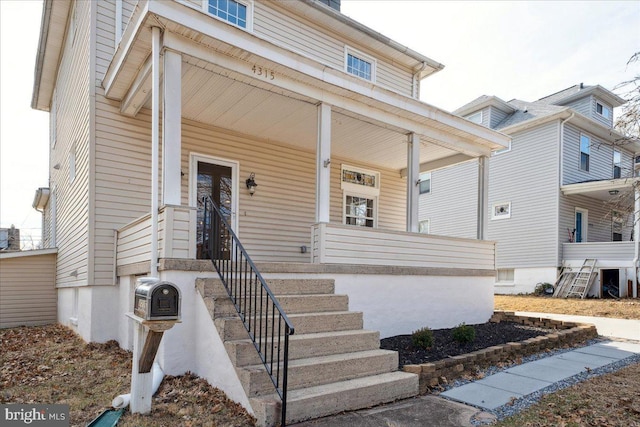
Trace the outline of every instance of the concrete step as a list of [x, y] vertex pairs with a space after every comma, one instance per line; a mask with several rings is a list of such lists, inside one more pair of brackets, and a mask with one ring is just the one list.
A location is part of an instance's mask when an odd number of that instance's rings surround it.
[[[289, 361], [288, 390], [325, 384], [395, 371], [398, 369], [398, 353], [386, 350], [370, 350], [366, 351], [293, 360]], [[250, 397], [273, 393], [274, 386], [263, 364], [236, 369], [246, 394]]]
[[[316, 294], [333, 294], [335, 290], [334, 279], [266, 279], [267, 284], [274, 295], [293, 295]], [[195, 285], [203, 296], [224, 296], [228, 295], [227, 291], [219, 278], [198, 278]]]
[[277, 298], [282, 308], [287, 315], [292, 314], [301, 313], [347, 311], [349, 302], [348, 302], [348, 295], [321, 294], [309, 294], [307, 295], [279, 295]]
[[[345, 411], [356, 410], [415, 396], [418, 392], [418, 375], [398, 371], [301, 389], [288, 390], [287, 417], [287, 424], [325, 416]], [[259, 425], [278, 425], [280, 418], [280, 401], [276, 394], [252, 398], [250, 402], [255, 413]]]
[[[289, 345], [289, 360], [300, 359], [319, 356], [379, 349], [379, 331], [351, 330], [349, 331], [327, 332], [311, 334], [294, 335], [290, 336]], [[225, 346], [232, 362], [236, 367], [241, 367], [261, 364], [260, 358], [251, 340], [245, 340], [229, 341], [225, 342]], [[274, 347], [274, 354], [278, 354], [277, 343]], [[266, 344], [270, 351], [269, 339]], [[281, 344], [284, 345], [284, 337]]]
[[[297, 335], [304, 334], [335, 331], [340, 331], [362, 329], [363, 325], [363, 312], [358, 312], [341, 311], [337, 312], [306, 313], [292, 314], [287, 314], [293, 325]], [[247, 339], [247, 331], [239, 317], [235, 316], [234, 317], [220, 318], [215, 319], [215, 323], [219, 333], [224, 341]], [[268, 323], [268, 333], [271, 333], [270, 323]]]

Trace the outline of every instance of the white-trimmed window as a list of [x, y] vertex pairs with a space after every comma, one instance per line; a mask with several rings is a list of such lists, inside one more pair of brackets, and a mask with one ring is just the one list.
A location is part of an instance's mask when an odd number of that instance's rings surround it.
[[376, 60], [369, 56], [350, 47], [345, 47], [345, 68], [346, 72], [366, 80], [373, 82], [375, 82], [376, 66]]
[[589, 136], [582, 134], [580, 136], [580, 170], [588, 172], [590, 164], [590, 146], [591, 144]]
[[341, 169], [341, 188], [343, 191], [343, 224], [367, 227], [377, 227], [377, 200], [379, 196], [380, 188], [380, 176], [379, 172], [371, 171], [342, 164]]
[[203, 0], [205, 10], [210, 14], [235, 26], [252, 31], [253, 1], [242, 0]]
[[614, 179], [621, 178], [621, 154], [618, 150], [614, 150], [613, 153], [613, 177]]
[[506, 219], [511, 217], [511, 202], [503, 202], [497, 203], [492, 205], [492, 210], [491, 219], [494, 220], [502, 219]]
[[466, 116], [464, 117], [468, 120], [478, 124], [482, 124], [483, 120], [483, 114], [482, 110], [479, 111]]
[[431, 173], [429, 172], [423, 172], [425, 173], [420, 173], [419, 178], [419, 194], [426, 194], [431, 192]]
[[514, 269], [498, 269], [496, 273], [496, 281], [499, 282], [514, 282]]
[[429, 234], [430, 232], [430, 219], [427, 219], [419, 221], [419, 233], [424, 234]]
[[607, 106], [599, 102], [596, 102], [596, 112], [607, 119], [611, 119], [611, 109]]

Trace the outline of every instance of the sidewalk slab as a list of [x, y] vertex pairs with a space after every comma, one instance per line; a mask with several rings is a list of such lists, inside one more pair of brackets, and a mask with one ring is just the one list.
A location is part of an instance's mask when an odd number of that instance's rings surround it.
[[567, 378], [575, 375], [586, 370], [583, 366], [580, 366], [574, 362], [560, 359], [556, 357], [550, 357], [545, 359], [541, 359], [536, 361], [527, 363], [507, 369], [505, 372], [549, 382], [554, 382], [561, 381]]
[[501, 372], [476, 381], [477, 383], [503, 390], [508, 392], [517, 393], [523, 395], [527, 395], [553, 384], [554, 383], [546, 381], [522, 376], [506, 372]]
[[608, 357], [615, 360], [620, 360], [634, 355], [635, 353], [628, 351], [622, 350], [612, 346], [606, 346], [597, 344], [594, 345], [574, 350], [574, 351], [582, 353], [586, 353], [601, 356]]
[[588, 352], [572, 351], [558, 355], [558, 359], [566, 360], [580, 364], [591, 369], [593, 369], [601, 367], [619, 360], [614, 358], [593, 354]]
[[500, 407], [514, 399], [521, 398], [523, 394], [504, 390], [475, 382], [456, 387], [440, 394], [442, 396], [464, 403], [491, 410]]
[[636, 354], [640, 354], [640, 341], [636, 342], [609, 341], [598, 343], [599, 346], [614, 348], [621, 350], [628, 351]]

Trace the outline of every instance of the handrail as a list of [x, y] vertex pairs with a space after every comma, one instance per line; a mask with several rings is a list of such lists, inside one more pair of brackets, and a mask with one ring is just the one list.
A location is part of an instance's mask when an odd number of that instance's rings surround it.
[[281, 417], [281, 425], [285, 426], [286, 418], [289, 336], [294, 334], [294, 327], [227, 221], [222, 214], [220, 208], [206, 195], [202, 200], [204, 204], [203, 233], [203, 245], [209, 256], [253, 343], [282, 402]]

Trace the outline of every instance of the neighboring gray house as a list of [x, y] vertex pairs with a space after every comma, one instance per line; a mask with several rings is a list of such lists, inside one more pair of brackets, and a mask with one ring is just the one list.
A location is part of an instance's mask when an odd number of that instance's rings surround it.
[[[613, 129], [613, 109], [626, 101], [602, 87], [579, 84], [533, 102], [514, 100], [506, 102], [494, 96], [482, 96], [455, 111], [458, 115], [511, 136], [511, 147], [494, 152], [490, 161], [488, 198], [489, 214], [487, 238], [496, 241], [496, 293], [513, 293], [532, 292], [538, 282], [555, 283], [561, 265], [580, 267], [585, 259], [596, 259], [597, 277], [590, 290], [591, 295], [637, 296], [636, 271], [638, 253], [632, 237], [634, 220], [635, 156], [640, 150], [639, 142], [627, 140]], [[423, 232], [470, 238], [476, 236], [477, 198], [471, 191], [480, 175], [477, 161], [467, 161], [447, 168], [423, 172], [420, 202], [420, 227]]]

